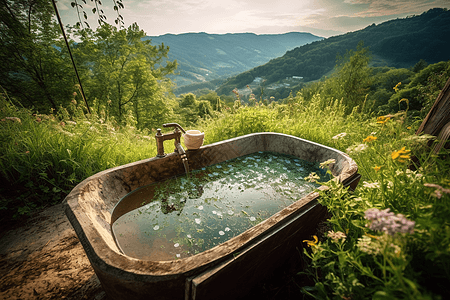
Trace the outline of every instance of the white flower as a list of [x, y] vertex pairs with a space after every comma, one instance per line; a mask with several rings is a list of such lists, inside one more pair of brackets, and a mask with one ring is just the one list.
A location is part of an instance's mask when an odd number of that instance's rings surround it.
[[352, 153], [361, 152], [368, 148], [367, 144], [360, 144], [358, 145], [354, 145], [346, 149], [347, 152]]
[[338, 134], [332, 137], [332, 139], [339, 139], [344, 137], [348, 134], [344, 132], [339, 134]]
[[250, 216], [250, 221], [255, 221], [256, 219], [256, 218], [252, 216], [251, 218]]
[[203, 210], [204, 207], [201, 205], [197, 208], [200, 210]]
[[199, 224], [201, 223], [201, 219], [197, 218], [196, 217], [195, 221], [198, 225]]
[[179, 247], [179, 243], [175, 243], [174, 246], [175, 247]]
[[192, 236], [188, 234], [187, 236], [188, 238], [192, 238]]
[[159, 225], [154, 226], [153, 228], [155, 231], [159, 229], [160, 228]]
[[380, 186], [378, 182], [368, 183], [370, 182], [363, 181], [363, 187], [370, 188], [379, 188]]
[[332, 240], [336, 242], [340, 240], [341, 239], [345, 240], [346, 236], [343, 232], [339, 231], [336, 232], [332, 231], [328, 231], [328, 238], [329, 236]]
[[225, 232], [223, 231], [219, 231], [219, 235], [221, 235], [221, 236], [225, 234]]

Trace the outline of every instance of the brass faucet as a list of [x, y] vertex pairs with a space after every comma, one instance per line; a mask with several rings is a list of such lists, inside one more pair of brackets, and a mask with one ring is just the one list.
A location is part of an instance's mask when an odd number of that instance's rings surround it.
[[168, 124], [163, 124], [163, 127], [174, 127], [174, 131], [172, 133], [164, 134], [161, 133], [161, 129], [158, 128], [155, 136], [157, 145], [157, 157], [165, 157], [163, 141], [167, 140], [174, 139], [175, 150], [173, 151], [178, 153], [182, 156], [186, 154], [181, 144], [180, 140], [181, 136], [181, 132], [185, 133], [185, 131], [179, 124], [175, 123], [166, 123]]

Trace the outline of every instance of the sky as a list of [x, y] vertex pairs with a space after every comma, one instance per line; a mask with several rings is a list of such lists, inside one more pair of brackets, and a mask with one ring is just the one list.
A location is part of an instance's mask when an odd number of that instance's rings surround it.
[[[378, 24], [388, 20], [420, 14], [432, 8], [438, 7], [450, 9], [450, 0], [122, 0], [125, 7], [119, 11], [124, 19], [126, 28], [135, 22], [145, 31], [148, 36], [157, 36], [169, 33], [174, 34], [193, 32], [204, 32], [214, 34], [237, 33], [250, 32], [258, 34], [279, 34], [289, 32], [308, 32], [321, 37], [328, 37], [362, 29], [374, 23]], [[57, 4], [63, 24], [75, 24], [78, 19], [76, 10], [69, 5], [73, 0], [58, 0]], [[107, 16], [109, 21], [112, 25], [117, 15], [113, 10], [113, 0], [102, 0], [102, 8]], [[97, 18], [92, 13], [94, 2], [86, 0], [87, 4], [83, 4], [80, 0], [76, 0], [83, 5], [88, 15], [88, 22], [95, 27]]]

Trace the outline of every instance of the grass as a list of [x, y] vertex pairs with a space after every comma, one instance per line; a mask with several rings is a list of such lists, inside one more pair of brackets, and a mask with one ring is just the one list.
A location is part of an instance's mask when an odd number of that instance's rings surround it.
[[[428, 145], [431, 137], [414, 135], [422, 119], [411, 119], [406, 111], [379, 119], [374, 115], [357, 113], [355, 109], [349, 116], [345, 114], [346, 108], [341, 101], [323, 98], [318, 94], [307, 102], [300, 96], [294, 97], [285, 104], [272, 104], [268, 106], [242, 107], [198, 123], [198, 128], [205, 132], [205, 144], [211, 143], [250, 133], [268, 131], [289, 134], [339, 149], [348, 153], [357, 163], [363, 179], [353, 194], [328, 181], [329, 191], [321, 194], [321, 202], [328, 207], [330, 215], [325, 232], [305, 243], [304, 255], [309, 259], [309, 267], [306, 271], [316, 284], [302, 289], [305, 296], [317, 299], [444, 299], [450, 297], [448, 285], [450, 281], [450, 205], [450, 165], [447, 149], [433, 155]], [[86, 117], [75, 104], [67, 109], [60, 108], [59, 113], [33, 114], [28, 110], [11, 105], [6, 97], [0, 101], [0, 153], [1, 180], [8, 184], [0, 189], [2, 217], [11, 213], [17, 217], [59, 202], [80, 181], [100, 171], [157, 155], [153, 132], [137, 130], [131, 126], [118, 126], [95, 115]], [[412, 230], [387, 230], [399, 219], [403, 226], [414, 224]], [[385, 228], [374, 225], [388, 220], [395, 222]], [[370, 213], [377, 210], [385, 219], [372, 218]], [[166, 152], [172, 149], [169, 141]]]

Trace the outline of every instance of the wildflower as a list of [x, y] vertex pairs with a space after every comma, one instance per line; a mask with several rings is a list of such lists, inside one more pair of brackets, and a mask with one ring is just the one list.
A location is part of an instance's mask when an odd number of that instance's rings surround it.
[[450, 194], [450, 189], [446, 189], [441, 186], [437, 184], [427, 183], [425, 183], [424, 186], [429, 187], [435, 188], [435, 190], [432, 195], [440, 200], [444, 193], [445, 194]]
[[386, 116], [380, 116], [378, 117], [377, 118], [377, 122], [375, 123], [379, 124], [383, 124], [383, 125], [387, 123], [390, 119], [390, 117]]
[[345, 233], [344, 233], [340, 231], [336, 232], [332, 231], [328, 231], [328, 237], [330, 237], [334, 242], [338, 242], [341, 239], [345, 240], [346, 236]]
[[361, 152], [367, 149], [368, 146], [365, 144], [358, 144], [360, 145], [352, 146], [346, 149], [346, 151], [350, 153], [354, 153]]
[[344, 132], [339, 134], [338, 134], [332, 137], [332, 139], [336, 139], [336, 140], [344, 137], [348, 134]]
[[334, 159], [328, 159], [328, 160], [321, 163], [320, 164], [320, 168], [324, 169], [329, 167], [330, 165], [335, 163], [337, 161]]
[[371, 132], [371, 135], [376, 135], [378, 133], [376, 132]]
[[21, 123], [21, 119], [17, 117], [5, 117], [5, 118], [0, 121], [2, 121], [11, 120], [9, 121]]
[[316, 235], [313, 235], [314, 241], [310, 240], [303, 240], [303, 242], [306, 242], [309, 247], [317, 247], [318, 239]]
[[410, 179], [414, 180], [419, 179], [423, 177], [423, 175], [419, 173], [416, 172], [418, 171], [411, 171], [410, 169], [406, 169], [405, 174], [406, 172], [406, 176]]
[[374, 141], [378, 138], [371, 135], [370, 135], [364, 139], [363, 138], [363, 142], [369, 142]]
[[363, 181], [363, 187], [370, 188], [379, 188], [380, 186], [378, 182], [368, 183], [370, 182]]
[[396, 84], [393, 88], [395, 92], [398, 92], [399, 88], [399, 87], [401, 84], [401, 82], [400, 82]]
[[377, 173], [381, 168], [381, 166], [377, 166], [377, 164], [374, 168], [374, 169]]
[[315, 182], [319, 179], [321, 178], [314, 172], [313, 172], [309, 174], [309, 176], [304, 178], [304, 180], [305, 180], [309, 182]]
[[395, 253], [397, 257], [399, 257], [401, 253], [401, 248], [399, 246], [392, 243], [391, 242], [390, 247], [394, 249], [394, 253]]
[[388, 208], [384, 210], [380, 210], [375, 208], [372, 208], [365, 211], [365, 218], [371, 222], [365, 226], [368, 227], [372, 230], [380, 231], [392, 236], [398, 233], [412, 233], [416, 222], [411, 221], [406, 218], [401, 214], [395, 214]]
[[393, 160], [397, 160], [397, 161], [402, 163], [405, 162], [410, 159], [410, 150], [406, 150], [404, 146], [403, 148], [397, 151], [395, 151], [391, 153], [391, 157]]
[[377, 241], [372, 241], [372, 240], [369, 236], [365, 235], [363, 235], [363, 237], [358, 239], [357, 246], [357, 248], [361, 251], [366, 253], [370, 255], [376, 255], [380, 253], [380, 243]]

